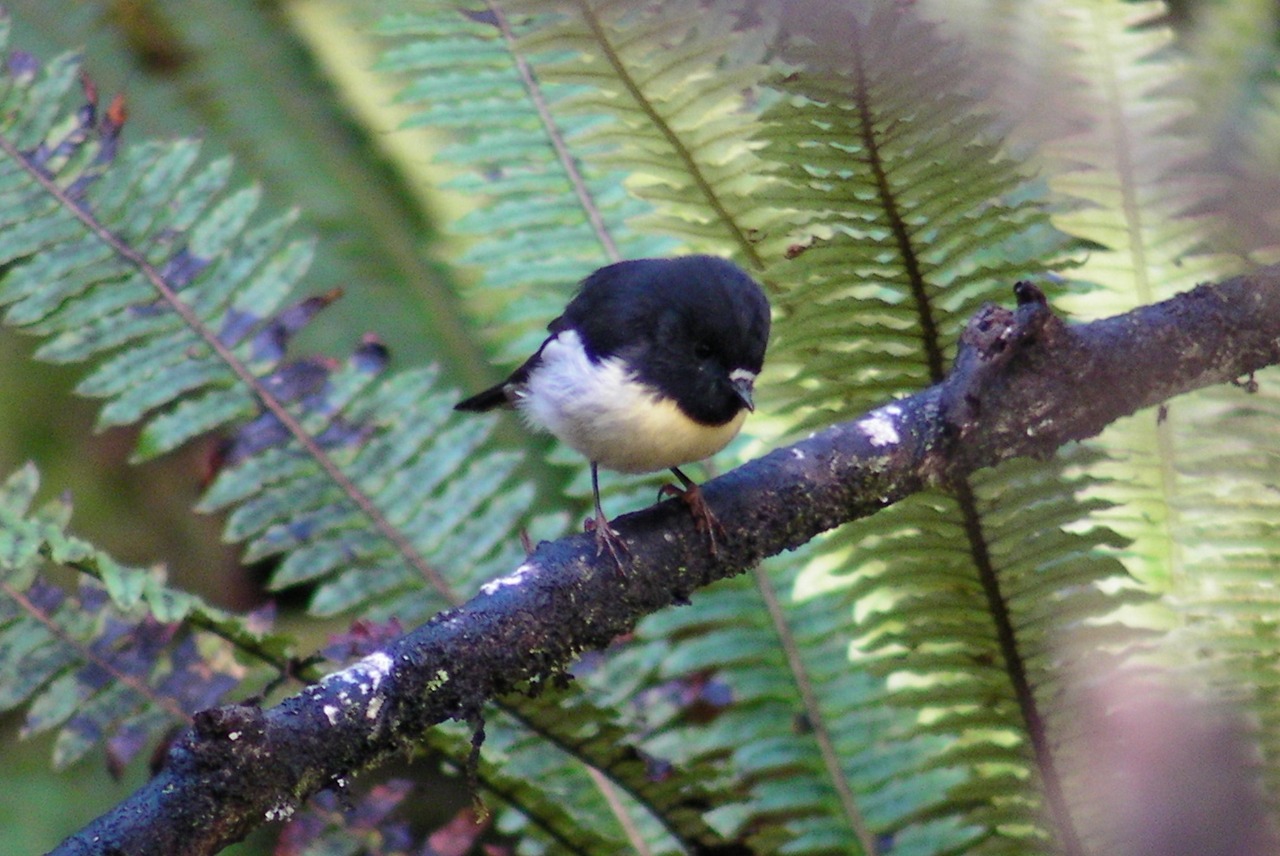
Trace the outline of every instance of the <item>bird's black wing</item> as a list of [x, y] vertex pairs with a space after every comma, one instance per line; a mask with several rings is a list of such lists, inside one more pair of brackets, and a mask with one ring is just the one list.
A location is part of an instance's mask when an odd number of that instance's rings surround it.
[[458, 411], [482, 412], [505, 406], [514, 406], [514, 393], [526, 383], [531, 372], [541, 362], [543, 347], [562, 330], [563, 315], [553, 321], [547, 326], [553, 335], [545, 340], [536, 352], [502, 382], [457, 403], [453, 408]]
[[506, 392], [508, 382], [503, 382], [457, 403], [453, 408], [458, 411], [479, 412], [491, 410], [511, 403]]

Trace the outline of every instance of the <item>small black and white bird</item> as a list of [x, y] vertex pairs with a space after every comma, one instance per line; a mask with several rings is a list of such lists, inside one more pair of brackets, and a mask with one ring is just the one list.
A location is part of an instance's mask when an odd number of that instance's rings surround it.
[[561, 316], [547, 325], [550, 334], [537, 351], [503, 382], [455, 405], [458, 411], [485, 411], [504, 405], [514, 406], [530, 427], [549, 432], [590, 460], [595, 508], [594, 530], [599, 553], [608, 548], [617, 565], [626, 546], [608, 523], [600, 504], [598, 468], [638, 474], [670, 469], [683, 485], [683, 491], [669, 485], [662, 492], [683, 497], [715, 550], [715, 529], [721, 528], [704, 502], [697, 484], [680, 471], [680, 465], [704, 459], [724, 448], [739, 432], [748, 411], [754, 410], [753, 385], [763, 365], [770, 329], [770, 306], [758, 283], [734, 264], [721, 258], [699, 255], [666, 259], [636, 259], [608, 265], [587, 276]]

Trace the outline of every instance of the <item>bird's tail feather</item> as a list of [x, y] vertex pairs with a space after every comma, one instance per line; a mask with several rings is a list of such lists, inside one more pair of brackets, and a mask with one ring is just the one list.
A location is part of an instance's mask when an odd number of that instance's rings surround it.
[[480, 412], [486, 411], [502, 406], [506, 406], [510, 403], [504, 388], [506, 384], [499, 384], [461, 401], [456, 404], [454, 409], [459, 411]]

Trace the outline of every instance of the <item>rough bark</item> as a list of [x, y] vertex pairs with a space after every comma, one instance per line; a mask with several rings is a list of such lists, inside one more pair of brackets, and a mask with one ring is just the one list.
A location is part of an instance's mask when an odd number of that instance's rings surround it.
[[1018, 284], [1016, 310], [988, 306], [970, 322], [953, 370], [945, 382], [757, 459], [703, 486], [704, 496], [729, 533], [713, 557], [682, 504], [673, 499], [614, 521], [630, 549], [630, 565], [622, 574], [586, 534], [541, 544], [522, 564], [458, 609], [447, 611], [378, 652], [267, 710], [237, 705], [206, 711], [172, 745], [162, 772], [120, 805], [62, 843], [55, 854], [203, 854], [216, 852], [268, 820], [287, 817], [308, 795], [394, 757], [434, 723], [475, 714], [486, 700], [556, 675], [585, 650], [603, 647], [647, 614], [687, 599], [697, 589], [933, 484], [1021, 455], [1047, 456], [1066, 443], [1095, 435], [1112, 421], [1192, 389], [1239, 379], [1280, 360], [1280, 267], [1271, 267], [1109, 319], [1069, 326], [1053, 315], [1034, 286]]

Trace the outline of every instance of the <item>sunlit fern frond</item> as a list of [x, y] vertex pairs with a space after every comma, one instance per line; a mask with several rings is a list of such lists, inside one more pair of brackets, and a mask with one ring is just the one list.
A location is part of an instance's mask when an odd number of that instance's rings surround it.
[[[264, 616], [237, 617], [206, 605], [198, 597], [167, 587], [162, 569], [129, 568], [66, 530], [71, 508], [64, 500], [33, 508], [39, 485], [37, 470], [28, 464], [0, 483], [0, 711], [26, 706], [22, 736], [56, 731], [52, 758], [56, 768], [68, 767], [96, 748], [105, 749], [110, 767], [118, 770], [167, 731], [188, 724], [191, 714], [223, 701], [224, 694], [240, 687], [250, 671], [233, 656], [236, 650], [262, 672], [283, 668], [293, 653], [285, 640], [268, 632], [270, 621]], [[49, 581], [52, 568], [70, 568], [82, 575], [77, 587], [67, 588]]]
[[[1117, 505], [1107, 517], [1134, 543], [1125, 560], [1146, 581], [1172, 594], [1168, 604], [1181, 611], [1186, 628], [1168, 640], [1181, 663], [1188, 650], [1202, 652], [1204, 678], [1227, 694], [1243, 700], [1265, 726], [1259, 735], [1273, 758], [1279, 732], [1273, 712], [1274, 681], [1267, 676], [1277, 652], [1267, 633], [1258, 633], [1274, 600], [1265, 581], [1278, 547], [1273, 523], [1280, 508], [1274, 488], [1280, 468], [1267, 424], [1279, 410], [1270, 371], [1252, 396], [1231, 388], [1207, 390], [1111, 427], [1100, 440], [1113, 459], [1093, 469], [1111, 480], [1100, 491]], [[1225, 252], [1241, 249], [1228, 228], [1231, 200], [1218, 194], [1222, 173], [1212, 171], [1203, 118], [1181, 82], [1186, 72], [1167, 29], [1137, 26], [1163, 8], [1158, 4], [1091, 3], [1064, 10], [1060, 26], [1077, 52], [1077, 71], [1085, 85], [1080, 97], [1096, 120], [1079, 134], [1061, 139], [1054, 151], [1075, 168], [1050, 179], [1054, 189], [1087, 201], [1076, 213], [1059, 218], [1061, 227], [1099, 242], [1079, 272], [1104, 287], [1078, 311], [1099, 314], [1159, 298], [1203, 280], [1235, 272], [1243, 261]], [[1205, 621], [1206, 615], [1234, 615], [1240, 620]]]
[[515, 0], [501, 5], [513, 12], [531, 15], [536, 23], [521, 36], [520, 49], [547, 58], [535, 66], [544, 78], [574, 87], [577, 93], [562, 106], [568, 113], [608, 115], [610, 121], [599, 123], [582, 137], [585, 145], [598, 147], [597, 162], [625, 170], [628, 190], [653, 204], [652, 212], [633, 221], [634, 228], [671, 233], [689, 247], [734, 255], [750, 269], [760, 269], [769, 250], [758, 245], [775, 237], [759, 231], [771, 224], [771, 213], [754, 203], [768, 176], [753, 153], [754, 113], [751, 106], [766, 70], [764, 48], [772, 33], [773, 12], [738, 2], [706, 4], [676, 0], [649, 7], [612, 0]]
[[[457, 225], [473, 238], [465, 259], [480, 267], [482, 286], [472, 291], [469, 309], [513, 363], [537, 345], [545, 323], [556, 315], [577, 277], [615, 257], [667, 253], [675, 243], [635, 226], [634, 216], [651, 208], [622, 186], [645, 151], [637, 143], [661, 132], [653, 128], [638, 135], [627, 120], [652, 98], [668, 99], [682, 87], [718, 102], [742, 97], [734, 82], [699, 77], [687, 86], [677, 73], [667, 79], [656, 96], [647, 90], [663, 81], [647, 79], [619, 118], [613, 104], [595, 104], [600, 84], [582, 81], [583, 39], [574, 25], [588, 26], [589, 17], [558, 19], [543, 9], [503, 3], [467, 15], [441, 3], [432, 14], [390, 21], [385, 28], [404, 41], [383, 64], [414, 79], [404, 98], [426, 104], [414, 121], [443, 129], [457, 140], [442, 151], [440, 160], [466, 173], [453, 186], [491, 198]], [[503, 760], [504, 787], [511, 793], [544, 791], [576, 816], [614, 817], [594, 832], [605, 851], [637, 836], [659, 850], [708, 848], [718, 839], [701, 814], [740, 796], [708, 788], [704, 771], [677, 763], [653, 780], [633, 745], [636, 736], [608, 721], [613, 716], [578, 695], [558, 698], [559, 717], [538, 716], [536, 705], [506, 702], [488, 724], [488, 750]], [[651, 39], [630, 33], [613, 69], [615, 87], [625, 88], [631, 74], [649, 73], [669, 32], [659, 27]], [[685, 57], [714, 67], [725, 47], [724, 35], [713, 29], [680, 37], [699, 46]], [[676, 141], [696, 175], [703, 169], [703, 126], [687, 115], [676, 127], [690, 138]], [[536, 812], [537, 800], [522, 799], [510, 821], [539, 839], [550, 825]], [[580, 475], [569, 492], [589, 496], [582, 461], [562, 451], [557, 459], [574, 463]], [[651, 486], [642, 495], [611, 492], [608, 502], [649, 501]], [[619, 21], [609, 19], [605, 38], [619, 38]], [[697, 198], [696, 179], [688, 178], [682, 191]], [[703, 238], [696, 245], [708, 250], [716, 246]], [[739, 156], [747, 153], [744, 145], [729, 146]]]
[[1077, 132], [1060, 138], [1049, 147], [1049, 157], [1060, 165], [1049, 181], [1053, 191], [1079, 203], [1072, 211], [1055, 216], [1055, 223], [1064, 231], [1097, 244], [1074, 275], [1103, 287], [1066, 304], [1071, 310], [1099, 318], [1174, 294], [1210, 277], [1235, 271], [1242, 262], [1214, 254], [1219, 226], [1209, 212], [1221, 188], [1214, 176], [1189, 166], [1203, 163], [1203, 144], [1184, 130], [1196, 107], [1191, 100], [1177, 91], [1183, 70], [1168, 27], [1142, 25], [1165, 10], [1160, 2], [1129, 3], [1086, 2], [1058, 9], [1054, 34], [1072, 48], [1069, 71], [1078, 81], [1076, 108], [1086, 119]]
[[992, 127], [966, 89], [959, 45], [943, 41], [931, 27], [887, 5], [873, 3], [818, 17], [797, 34], [807, 39], [783, 55], [805, 68], [776, 82], [779, 101], [765, 111], [762, 158], [775, 164], [779, 180], [764, 200], [790, 213], [794, 258], [776, 263], [772, 274], [783, 286], [772, 354], [794, 375], [792, 408], [808, 414], [805, 425], [860, 413], [891, 397], [940, 380], [963, 323], [983, 300], [1006, 299], [1013, 280], [1042, 273], [1044, 258], [1061, 245], [1015, 164], [1001, 155]]
[[513, 367], [536, 347], [577, 283], [594, 269], [620, 257], [662, 255], [673, 247], [669, 241], [628, 228], [626, 222], [649, 208], [623, 190], [624, 173], [598, 161], [600, 146], [590, 140], [590, 130], [601, 122], [601, 115], [563, 109], [563, 102], [582, 92], [582, 87], [544, 79], [540, 54], [527, 55], [516, 46], [517, 33], [537, 24], [508, 14], [499, 3], [478, 11], [440, 0], [427, 11], [394, 16], [381, 22], [380, 31], [393, 41], [379, 67], [407, 81], [399, 99], [415, 109], [410, 125], [439, 129], [448, 139], [435, 156], [456, 175], [445, 186], [469, 199], [474, 207], [448, 229], [464, 238], [466, 249], [457, 260], [473, 268], [480, 286], [469, 291], [466, 307], [482, 334], [498, 349], [498, 360]]
[[882, 703], [882, 682], [849, 664], [847, 647], [855, 632], [850, 601], [840, 595], [791, 599], [801, 562], [770, 560], [761, 572], [781, 594], [778, 603], [791, 634], [782, 639], [770, 608], [762, 602], [758, 579], [728, 581], [696, 597], [691, 607], [653, 616], [641, 625], [637, 639], [585, 681], [608, 698], [620, 698], [633, 708], [645, 753], [681, 766], [696, 764], [716, 769], [741, 792], [739, 803], [720, 806], [711, 816], [714, 823], [746, 838], [759, 852], [843, 853], [877, 851], [891, 841], [896, 852], [936, 852], [955, 840], [948, 820], [894, 830], [894, 821], [929, 804], [954, 779], [947, 772], [919, 771], [935, 741], [899, 730], [903, 723]]
[[[823, 13], [789, 22], [799, 40], [782, 53], [795, 67], [776, 84], [781, 97], [764, 114], [764, 159], [777, 161], [777, 188], [766, 201], [794, 213], [793, 258], [773, 266], [772, 278], [785, 284], [775, 346], [795, 382], [792, 407], [803, 427], [850, 415], [942, 379], [963, 324], [982, 301], [1005, 301], [1013, 280], [1037, 275], [1069, 242], [1049, 225], [1043, 193], [1001, 149], [994, 122], [975, 98], [962, 49], [900, 7], [872, 2], [846, 8], [827, 3]], [[1004, 468], [954, 488], [956, 495], [918, 497], [833, 533], [813, 566], [822, 590], [847, 587], [859, 606], [851, 640], [855, 666], [868, 668], [884, 682], [875, 698], [916, 718], [908, 733], [938, 739], [914, 768], [957, 777], [879, 828], [896, 836], [914, 832], [922, 820], [939, 821], [954, 837], [933, 843], [938, 852], [1040, 852], [1057, 840], [1070, 852], [1076, 833], [1055, 756], [1058, 736], [1046, 724], [1061, 683], [1053, 664], [1053, 629], [1042, 609], [1053, 601], [1073, 625], [1101, 618], [1134, 596], [1107, 583], [1123, 571], [1105, 552], [1119, 542], [1113, 533], [1084, 522], [1099, 504], [1074, 498], [1089, 482], [1068, 480], [1064, 463]]]

